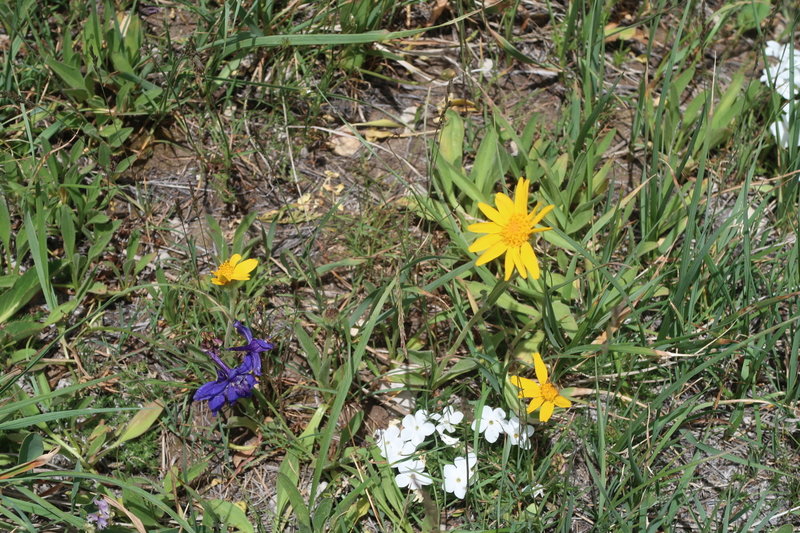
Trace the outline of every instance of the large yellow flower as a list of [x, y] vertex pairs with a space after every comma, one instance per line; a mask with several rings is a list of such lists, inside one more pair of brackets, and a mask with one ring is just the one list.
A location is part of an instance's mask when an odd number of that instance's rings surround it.
[[212, 283], [218, 285], [226, 285], [233, 281], [245, 281], [250, 279], [250, 272], [255, 269], [258, 263], [258, 259], [248, 259], [241, 262], [242, 256], [239, 254], [234, 254], [230, 259], [222, 263], [219, 267], [213, 274]]
[[515, 267], [522, 277], [527, 279], [528, 272], [534, 280], [540, 277], [539, 265], [530, 242], [530, 236], [535, 233], [553, 229], [549, 227], [535, 227], [555, 206], [549, 205], [542, 207], [538, 203], [531, 212], [528, 212], [528, 200], [529, 180], [520, 177], [516, 187], [513, 202], [505, 193], [497, 193], [495, 197], [496, 209], [486, 203], [479, 203], [478, 207], [490, 221], [472, 224], [466, 228], [471, 232], [488, 234], [477, 239], [469, 248], [469, 252], [483, 252], [476, 262], [476, 266], [483, 265], [505, 253], [505, 280], [509, 280]]
[[557, 387], [548, 381], [548, 376], [547, 369], [539, 353], [534, 353], [533, 356], [536, 376], [539, 383], [533, 380], [516, 376], [509, 377], [511, 383], [521, 389], [518, 394], [518, 398], [532, 398], [527, 409], [528, 414], [541, 407], [539, 418], [541, 422], [547, 422], [552, 415], [555, 407], [568, 408], [571, 406], [571, 401], [560, 395]]

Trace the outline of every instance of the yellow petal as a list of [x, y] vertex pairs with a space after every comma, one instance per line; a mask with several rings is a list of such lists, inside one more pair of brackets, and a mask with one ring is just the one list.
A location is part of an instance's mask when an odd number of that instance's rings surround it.
[[480, 266], [487, 263], [503, 254], [507, 250], [507, 246], [504, 242], [499, 242], [491, 247], [480, 256], [476, 262], [476, 266]]
[[511, 251], [513, 249], [507, 249], [504, 265], [505, 274], [504, 275], [504, 280], [508, 281], [513, 273], [514, 269], [514, 264]]
[[478, 207], [484, 214], [488, 218], [492, 221], [498, 224], [503, 225], [508, 222], [509, 215], [503, 215], [493, 207], [485, 203], [479, 202]]
[[483, 236], [479, 238], [469, 246], [468, 250], [474, 253], [483, 251], [488, 249], [502, 241], [502, 237], [497, 234], [489, 234]]
[[503, 228], [498, 224], [494, 222], [483, 222], [471, 224], [467, 227], [468, 231], [475, 233], [499, 233]]
[[225, 262], [229, 263], [232, 267], [235, 267], [237, 263], [241, 260], [242, 256], [239, 254], [235, 254], [231, 256], [231, 258], [227, 261]]
[[514, 213], [514, 203], [506, 194], [502, 193], [497, 193], [495, 196], [495, 202], [497, 206], [498, 211], [503, 214], [509, 216]]
[[545, 217], [548, 213], [554, 209], [555, 205], [548, 205], [543, 208], [537, 213], [535, 209], [529, 215], [531, 226], [535, 225]]
[[225, 280], [220, 278], [216, 278], [216, 277], [211, 279], [211, 282], [216, 285], [226, 285], [228, 282]]
[[520, 178], [517, 184], [515, 191], [514, 201], [515, 207], [518, 212], [527, 212], [529, 184], [529, 180], [522, 178]]
[[540, 354], [538, 352], [534, 352], [533, 354], [535, 371], [537, 379], [542, 386], [547, 382], [548, 376], [547, 369]]
[[540, 275], [540, 270], [537, 258], [530, 243], [527, 242], [522, 245], [520, 252], [521, 261], [522, 261], [530, 272], [532, 279], [539, 279]]
[[527, 413], [531, 413], [540, 407], [544, 402], [544, 398], [540, 396], [539, 397], [535, 397], [529, 404], [527, 408]]
[[257, 267], [258, 261], [257, 259], [252, 258], [241, 262], [237, 264], [232, 275], [233, 279], [238, 280], [249, 280], [250, 278], [249, 273]]
[[542, 404], [540, 412], [540, 422], [547, 422], [553, 414], [554, 408], [554, 403], [547, 401]]
[[514, 264], [519, 272], [521, 277], [524, 279], [527, 279], [527, 271], [525, 266], [520, 256], [519, 248], [509, 248], [508, 254], [512, 257]]
[[511, 384], [521, 389], [519, 392], [519, 398], [529, 398], [541, 396], [541, 389], [538, 383], [530, 379], [517, 376], [510, 376], [510, 380]]
[[558, 395], [554, 400], [554, 404], [559, 407], [562, 408], [567, 408], [571, 407], [572, 404], [570, 400], [564, 397], [565, 396]]

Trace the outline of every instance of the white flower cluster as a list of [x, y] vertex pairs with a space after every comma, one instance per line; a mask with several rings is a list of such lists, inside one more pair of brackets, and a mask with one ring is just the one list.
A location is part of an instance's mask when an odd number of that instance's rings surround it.
[[472, 424], [472, 429], [477, 431], [483, 434], [485, 439], [490, 443], [495, 443], [501, 433], [505, 433], [512, 445], [516, 445], [527, 450], [530, 446], [530, 437], [533, 433], [534, 429], [532, 425], [526, 425], [521, 422], [517, 416], [512, 414], [510, 418], [506, 420], [506, 412], [501, 408], [492, 408], [488, 406], [484, 406], [480, 415]]
[[[764, 53], [768, 57], [778, 59], [777, 63], [766, 67], [763, 72], [760, 81], [780, 95], [784, 100], [792, 100], [800, 91], [800, 50], [795, 49], [789, 45], [782, 45], [775, 41], [768, 41]], [[769, 130], [783, 148], [787, 148], [789, 144], [789, 126], [791, 118], [791, 105], [787, 104], [782, 107], [781, 118], [769, 126]], [[800, 147], [800, 138], [796, 142]]]
[[[380, 454], [398, 472], [395, 479], [398, 487], [416, 490], [433, 483], [433, 479], [425, 470], [425, 461], [415, 454], [428, 437], [436, 433], [441, 441], [451, 447], [459, 444], [459, 440], [451, 435], [464, 418], [463, 413], [447, 406], [441, 414], [419, 410], [404, 417], [400, 425], [394, 424], [385, 429], [376, 431], [376, 443]], [[501, 433], [505, 433], [511, 443], [526, 449], [530, 447], [530, 437], [533, 433], [533, 427], [521, 423], [518, 417], [512, 415], [508, 420], [503, 409], [484, 406], [479, 417], [472, 423], [472, 429], [482, 433], [488, 442], [493, 443], [497, 441]], [[453, 464], [446, 464], [443, 468], [443, 489], [461, 499], [465, 497], [468, 485], [474, 480], [477, 457], [475, 453], [469, 452], [464, 456], [455, 458]]]

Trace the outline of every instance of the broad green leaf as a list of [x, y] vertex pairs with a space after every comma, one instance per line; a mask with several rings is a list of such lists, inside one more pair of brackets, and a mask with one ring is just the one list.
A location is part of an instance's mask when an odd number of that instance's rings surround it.
[[438, 155], [453, 166], [457, 168], [461, 168], [463, 153], [464, 124], [459, 114], [452, 109], [448, 109], [445, 114], [444, 121], [444, 125], [439, 140], [439, 151]]
[[489, 128], [478, 149], [473, 166], [470, 173], [469, 178], [484, 198], [490, 195], [496, 183], [502, 179], [504, 173], [504, 169], [500, 167], [498, 156], [498, 150], [500, 150], [498, 136], [495, 128]]
[[[300, 526], [301, 530], [310, 531], [310, 521], [309, 510], [304, 500], [297, 487], [297, 481], [289, 477], [283, 472], [279, 472], [277, 476], [277, 482], [276, 486], [278, 495], [282, 497], [286, 502], [285, 506], [291, 505]], [[277, 523], [285, 525], [286, 521], [278, 521]], [[276, 515], [276, 520], [280, 520], [280, 515]], [[283, 528], [274, 531], [283, 531]]]
[[[253, 525], [248, 520], [245, 511], [235, 503], [225, 500], [214, 499], [203, 502], [203, 506], [209, 515], [203, 516], [203, 525], [212, 526], [219, 523], [229, 528], [233, 528], [240, 533], [255, 533]], [[208, 520], [210, 514], [215, 519]]]
[[70, 66], [53, 59], [46, 59], [45, 62], [70, 88], [76, 91], [84, 91], [88, 97], [88, 92], [86, 92], [84, 77], [79, 68]]
[[[530, 318], [537, 318], [541, 316], [540, 312], [532, 306], [518, 302], [507, 290], [498, 297], [496, 304], [500, 308], [525, 315]], [[467, 288], [476, 299], [483, 293], [487, 294], [491, 293], [492, 288], [483, 283], [474, 281], [466, 281], [465, 284]]]
[[[43, 466], [50, 462], [60, 450], [60, 446], [53, 449], [53, 450], [46, 454], [42, 453], [30, 459], [0, 473], [0, 480], [7, 479], [17, 476], [23, 473]], [[21, 450], [20, 457], [22, 454]]]
[[42, 437], [36, 433], [30, 433], [23, 439], [18, 458], [18, 465], [30, 461], [31, 461], [40, 456], [44, 453], [44, 445]]
[[147, 431], [157, 420], [164, 408], [163, 403], [159, 400], [149, 403], [133, 416], [132, 418], [121, 432], [119, 437], [115, 444], [115, 446], [138, 437]]
[[12, 288], [4, 292], [0, 296], [0, 324], [4, 323], [9, 319], [20, 309], [28, 303], [40, 290], [40, 286], [35, 269], [30, 269], [23, 274], [18, 276]]

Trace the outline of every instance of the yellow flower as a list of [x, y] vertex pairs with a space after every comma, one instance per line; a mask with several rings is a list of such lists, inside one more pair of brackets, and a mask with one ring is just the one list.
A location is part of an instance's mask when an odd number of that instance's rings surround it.
[[233, 281], [245, 281], [250, 279], [250, 272], [255, 269], [258, 263], [258, 259], [248, 259], [241, 262], [242, 256], [239, 254], [234, 254], [230, 259], [222, 263], [219, 267], [213, 274], [212, 283], [218, 285], [226, 285]]
[[518, 398], [532, 398], [527, 410], [528, 414], [541, 407], [539, 418], [541, 422], [547, 422], [552, 415], [555, 407], [568, 408], [571, 406], [571, 401], [560, 395], [557, 387], [548, 381], [548, 376], [547, 369], [539, 353], [534, 353], [533, 356], [536, 376], [539, 383], [533, 380], [516, 376], [510, 376], [510, 382], [521, 389], [518, 394]]
[[532, 247], [529, 241], [531, 234], [553, 229], [549, 227], [534, 228], [555, 206], [549, 205], [541, 208], [538, 203], [529, 214], [528, 209], [528, 198], [529, 180], [520, 177], [516, 187], [513, 202], [505, 193], [497, 193], [495, 197], [496, 209], [486, 203], [479, 203], [478, 207], [490, 221], [472, 224], [466, 228], [471, 232], [488, 234], [477, 239], [469, 248], [470, 252], [483, 252], [476, 262], [476, 266], [483, 265], [505, 253], [505, 280], [509, 280], [515, 267], [523, 278], [527, 278], [529, 272], [534, 280], [540, 278], [540, 268]]

